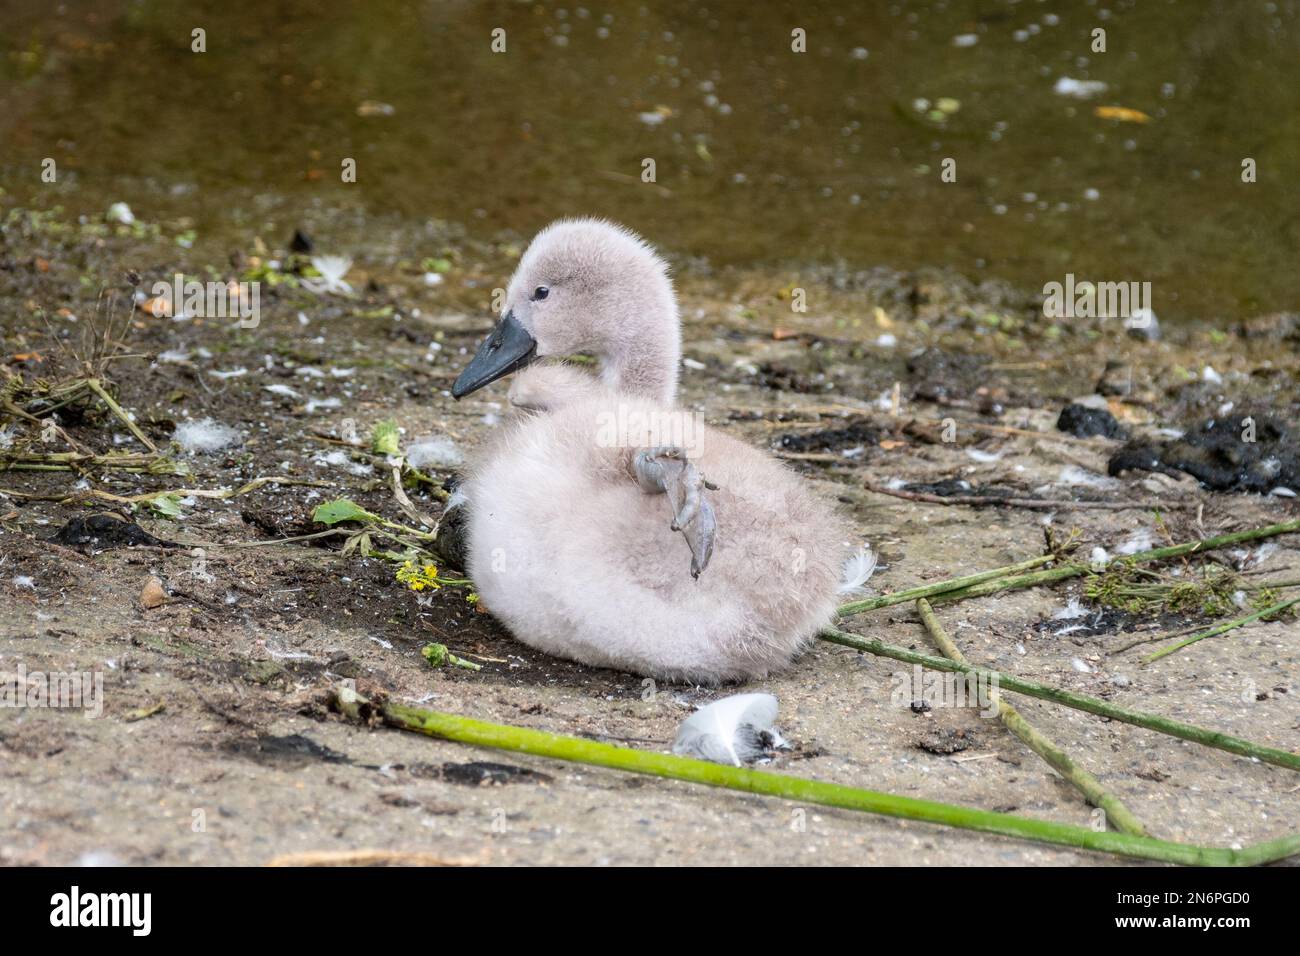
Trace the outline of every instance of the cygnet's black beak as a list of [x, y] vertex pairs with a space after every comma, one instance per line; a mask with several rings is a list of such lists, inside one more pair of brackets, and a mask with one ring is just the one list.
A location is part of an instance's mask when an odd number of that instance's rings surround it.
[[462, 372], [452, 387], [453, 398], [458, 399], [479, 389], [527, 365], [535, 357], [537, 342], [514, 317], [513, 312], [507, 312], [480, 346], [470, 363]]

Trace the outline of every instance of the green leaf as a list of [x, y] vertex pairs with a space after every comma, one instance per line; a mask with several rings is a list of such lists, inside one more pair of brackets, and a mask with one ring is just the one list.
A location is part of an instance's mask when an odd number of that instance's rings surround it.
[[365, 510], [349, 499], [341, 498], [317, 506], [313, 512], [312, 518], [314, 522], [328, 525], [332, 525], [346, 521], [372, 521], [377, 520], [378, 516]]
[[165, 494], [150, 500], [149, 507], [155, 512], [162, 516], [174, 519], [182, 517], [183, 513], [179, 503], [179, 497], [174, 494]]
[[462, 659], [451, 653], [445, 645], [438, 643], [426, 644], [422, 649], [422, 654], [432, 667], [441, 667], [449, 665], [473, 671], [482, 671], [482, 665]]

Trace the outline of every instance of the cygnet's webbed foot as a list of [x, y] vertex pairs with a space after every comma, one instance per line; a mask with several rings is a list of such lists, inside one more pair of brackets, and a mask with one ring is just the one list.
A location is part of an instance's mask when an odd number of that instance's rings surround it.
[[696, 579], [705, 570], [711, 558], [716, 531], [716, 520], [713, 508], [704, 494], [705, 490], [716, 490], [717, 486], [708, 483], [683, 449], [676, 446], [657, 446], [637, 452], [633, 460], [633, 469], [639, 485], [646, 493], [665, 493], [668, 497], [673, 516], [670, 526], [672, 530], [681, 532], [689, 545], [692, 556], [691, 573]]

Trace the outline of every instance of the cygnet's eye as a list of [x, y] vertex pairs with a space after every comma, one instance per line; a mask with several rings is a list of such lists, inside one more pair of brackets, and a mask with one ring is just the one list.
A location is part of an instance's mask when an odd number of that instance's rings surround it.
[[535, 289], [533, 296], [533, 301], [540, 301], [546, 299], [549, 294], [549, 288], [546, 286], [540, 286]]

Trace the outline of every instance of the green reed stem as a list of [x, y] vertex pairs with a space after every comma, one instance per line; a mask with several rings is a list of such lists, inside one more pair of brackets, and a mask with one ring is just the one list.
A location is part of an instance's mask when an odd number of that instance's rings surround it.
[[999, 689], [1054, 702], [1062, 705], [1236, 754], [1254, 758], [1293, 770], [1300, 770], [1300, 755], [1254, 743], [1216, 731], [1201, 728], [1157, 715], [1132, 710], [1103, 701], [997, 671], [959, 663], [826, 627], [817, 634], [818, 638], [863, 652], [942, 671], [965, 673], [995, 683]]
[[[1105, 811], [1107, 822], [1121, 832], [1142, 836], [1147, 835], [1145, 828], [1122, 802], [1112, 794], [1088, 771], [1073, 760], [1062, 748], [1031, 725], [1016, 708], [1003, 700], [994, 686], [989, 691], [989, 699], [997, 707], [1000, 720], [1010, 731], [1058, 772], [1068, 782], [1081, 792], [1089, 803]], [[961, 651], [946, 632], [927, 600], [923, 598], [916, 603], [918, 612], [928, 632], [947, 658], [958, 663], [968, 663]]]
[[856, 788], [625, 747], [385, 702], [373, 704], [345, 687], [336, 692], [335, 704], [343, 714], [359, 720], [379, 719], [397, 728], [456, 742], [685, 781], [732, 790], [931, 823], [1025, 839], [1038, 842], [1162, 862], [1214, 866], [1255, 865], [1279, 860], [1300, 852], [1300, 833], [1237, 849], [1203, 847], [1081, 827]]

